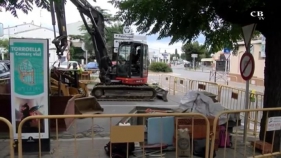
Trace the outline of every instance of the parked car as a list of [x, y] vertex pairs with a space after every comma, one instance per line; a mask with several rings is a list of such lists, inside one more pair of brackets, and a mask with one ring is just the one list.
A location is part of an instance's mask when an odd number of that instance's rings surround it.
[[1, 62], [5, 63], [8, 68], [10, 69], [10, 60], [1, 60], [0, 62]]
[[84, 68], [85, 70], [94, 69], [98, 69], [98, 63], [96, 62], [90, 62], [86, 64]]
[[1, 60], [0, 65], [0, 79], [7, 78], [11, 77], [10, 76], [10, 70], [7, 65], [3, 62]]
[[[70, 68], [68, 69], [73, 69], [73, 65], [77, 64], [75, 65], [77, 65], [77, 69], [81, 68], [79, 67], [79, 63], [76, 61], [65, 61], [61, 63], [60, 62], [60, 67], [59, 68], [63, 69], [67, 69], [69, 64], [70, 64]], [[58, 63], [54, 63], [56, 64], [53, 66], [58, 67]]]

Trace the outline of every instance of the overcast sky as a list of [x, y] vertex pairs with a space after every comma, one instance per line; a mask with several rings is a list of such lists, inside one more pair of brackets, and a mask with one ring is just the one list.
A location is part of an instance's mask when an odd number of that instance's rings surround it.
[[[41, 24], [46, 27], [51, 27], [51, 17], [50, 12], [34, 7], [33, 11], [27, 15], [19, 11], [18, 13], [19, 17], [20, 18], [16, 18], [12, 16], [10, 12], [0, 12], [0, 23], [3, 23], [5, 28], [6, 27], [21, 24], [25, 22], [30, 23], [28, 22], [34, 21], [34, 24], [38, 24], [37, 25]], [[181, 52], [181, 48], [182, 44], [181, 42], [173, 44], [174, 45], [168, 45], [170, 38], [166, 38], [161, 40], [157, 40], [158, 35], [156, 34], [157, 35], [152, 35], [147, 37], [147, 42], [149, 46], [150, 51], [152, 52], [156, 52], [160, 50], [162, 52], [166, 50], [166, 51], [170, 53], [174, 53], [175, 49], [178, 49], [178, 52]], [[69, 1], [66, 5], [66, 21], [67, 23], [71, 23], [81, 21], [81, 19], [79, 13], [74, 5]], [[99, 0], [95, 3], [90, 0], [88, 1], [92, 2], [93, 6], [99, 6], [103, 9], [108, 9], [110, 14], [115, 14], [118, 10], [111, 5], [112, 4], [107, 3], [107, 0]], [[199, 38], [197, 39], [199, 43], [204, 43], [204, 36], [199, 36]], [[134, 25], [132, 28], [134, 29]]]

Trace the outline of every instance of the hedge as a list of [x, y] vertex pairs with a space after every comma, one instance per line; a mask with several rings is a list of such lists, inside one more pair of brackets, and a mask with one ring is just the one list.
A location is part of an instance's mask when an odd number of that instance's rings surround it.
[[170, 66], [166, 63], [160, 62], [152, 62], [149, 67], [149, 70], [155, 72], [172, 72], [172, 70]]

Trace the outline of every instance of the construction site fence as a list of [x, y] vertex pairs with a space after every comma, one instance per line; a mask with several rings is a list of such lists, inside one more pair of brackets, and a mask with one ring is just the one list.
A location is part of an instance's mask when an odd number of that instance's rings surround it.
[[[221, 103], [222, 106], [227, 109], [234, 110], [240, 110], [250, 108], [263, 108], [263, 101], [264, 97], [263, 93], [254, 91], [255, 90], [250, 90], [250, 93], [248, 97], [249, 99], [249, 106], [248, 104], [245, 108], [246, 89], [237, 88], [225, 85], [221, 85], [217, 83], [213, 82], [205, 81], [192, 80], [187, 78], [183, 78], [175, 76], [169, 75], [160, 75], [154, 79], [154, 82], [157, 82], [161, 88], [169, 90], [169, 94], [174, 95], [182, 95], [191, 90], [196, 90], [208, 92], [214, 95], [215, 95], [216, 100]], [[256, 114], [256, 113], [251, 113], [248, 120], [252, 123], [255, 124], [260, 124], [260, 122], [258, 121], [258, 122], [254, 119]], [[262, 113], [257, 113], [257, 115], [259, 121], [261, 119]], [[253, 126], [249, 126], [249, 128], [251, 127]]]
[[[273, 123], [271, 122], [275, 120], [269, 117], [277, 111], [281, 111], [281, 108], [266, 108], [262, 109], [235, 110], [227, 110], [222, 112], [214, 117], [210, 117], [197, 113], [154, 113], [132, 114], [107, 114], [85, 115], [40, 115], [28, 117], [21, 121], [18, 127], [18, 131], [17, 138], [14, 138], [12, 124], [4, 118], [0, 118], [0, 120], [8, 125], [10, 131], [9, 137], [10, 158], [14, 158], [14, 139], [17, 139], [18, 158], [23, 158], [22, 127], [28, 121], [33, 120], [37, 120], [38, 129], [43, 126], [39, 120], [46, 119], [50, 120], [53, 119], [56, 121], [55, 139], [51, 141], [51, 148], [50, 157], [64, 157], [70, 155], [73, 157], [92, 157], [101, 157], [104, 152], [103, 146], [95, 144], [95, 141], [102, 139], [95, 139], [99, 134], [94, 128], [94, 124], [100, 119], [108, 119], [108, 136], [105, 143], [110, 142], [110, 149], [114, 143], [122, 143], [135, 142], [136, 147], [135, 152], [136, 157], [142, 157], [168, 154], [172, 154], [166, 157], [176, 157], [185, 156], [192, 157], [197, 147], [195, 142], [203, 140], [204, 150], [200, 152], [205, 152], [205, 158], [212, 158], [215, 156], [221, 158], [252, 157], [259, 158], [281, 155], [280, 150], [274, 150], [273, 146], [277, 132]], [[146, 140], [147, 119], [152, 118], [158, 118], [159, 128], [158, 132], [159, 144], [164, 141], [164, 132], [167, 118], [173, 119], [174, 133], [174, 138], [172, 146], [174, 147], [175, 153], [166, 153], [167, 148], [164, 146], [160, 146], [158, 151], [148, 153], [142, 146]], [[248, 115], [251, 113], [259, 113], [263, 113], [263, 127], [266, 132], [262, 132], [253, 136], [242, 137], [243, 133], [240, 125], [243, 120], [241, 113]], [[65, 146], [61, 145], [62, 140], [59, 136], [59, 130], [58, 119], [75, 118], [70, 130], [74, 131], [73, 138], [66, 142], [69, 145]], [[77, 123], [79, 119], [87, 119], [93, 123], [89, 128], [88, 135], [87, 144], [81, 145], [78, 135]], [[45, 152], [43, 157], [41, 149], [42, 143], [40, 137], [40, 130], [38, 130], [38, 158], [47, 157]], [[124, 126], [119, 126], [115, 119], [119, 118], [123, 118], [121, 123], [130, 123], [130, 125]], [[254, 132], [259, 133], [261, 129], [254, 127]], [[188, 134], [182, 131], [178, 129], [187, 129]], [[188, 137], [185, 135], [189, 135], [190, 141], [187, 141]], [[250, 132], [246, 127], [246, 133]], [[226, 129], [223, 133], [221, 128]], [[228, 138], [223, 141], [222, 137]], [[255, 115], [257, 120], [259, 115]], [[185, 151], [187, 147], [190, 151]], [[81, 142], [86, 143], [85, 140]], [[242, 143], [244, 139], [245, 143]]]

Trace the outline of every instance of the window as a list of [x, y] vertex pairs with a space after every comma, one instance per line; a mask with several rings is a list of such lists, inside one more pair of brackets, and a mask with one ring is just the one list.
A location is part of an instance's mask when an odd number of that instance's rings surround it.
[[143, 77], [145, 77], [149, 74], [146, 74], [149, 72], [147, 72], [149, 64], [148, 61], [149, 63], [148, 45], [147, 47], [147, 45], [143, 45], [144, 48], [143, 53]]
[[117, 60], [117, 72], [118, 76], [123, 77], [127, 77], [129, 73], [129, 65], [126, 64], [128, 64], [130, 60], [131, 46], [132, 45], [120, 45], [119, 48], [119, 52]]
[[67, 65], [67, 61], [63, 61], [65, 62], [60, 63], [60, 65]]
[[130, 54], [131, 46], [129, 45], [124, 45], [120, 47], [118, 59], [122, 61], [129, 61], [130, 59]]
[[3, 64], [1, 62], [0, 64], [0, 74], [7, 72], [7, 71]]

